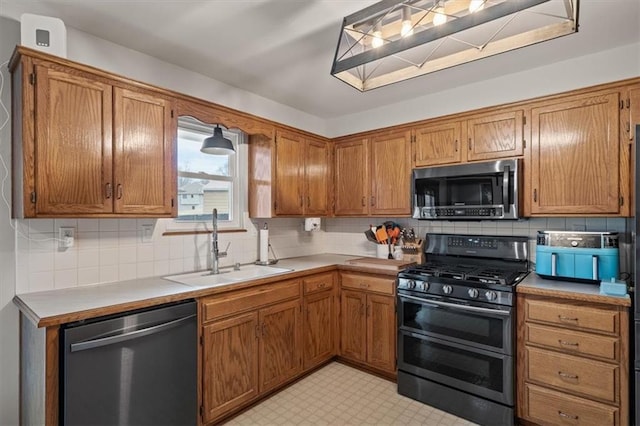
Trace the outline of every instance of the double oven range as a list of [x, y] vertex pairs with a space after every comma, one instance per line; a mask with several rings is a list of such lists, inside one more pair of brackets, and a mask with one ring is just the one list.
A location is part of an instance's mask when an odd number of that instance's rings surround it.
[[528, 273], [528, 237], [437, 234], [426, 234], [426, 263], [398, 273], [398, 393], [480, 424], [512, 425], [514, 421], [515, 379], [515, 287]]

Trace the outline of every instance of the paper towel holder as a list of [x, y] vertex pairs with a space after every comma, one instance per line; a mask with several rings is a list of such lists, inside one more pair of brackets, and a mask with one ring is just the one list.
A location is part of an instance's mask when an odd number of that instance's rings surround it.
[[265, 261], [262, 261], [258, 260], [254, 263], [257, 265], [265, 266], [277, 264], [279, 260], [276, 255], [272, 246], [271, 243], [268, 243], [268, 247], [271, 252], [273, 256], [273, 259], [269, 259]]

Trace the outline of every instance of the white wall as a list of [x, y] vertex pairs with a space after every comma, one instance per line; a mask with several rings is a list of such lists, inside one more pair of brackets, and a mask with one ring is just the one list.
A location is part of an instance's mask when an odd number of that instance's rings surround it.
[[[15, 234], [10, 224], [10, 211], [3, 201], [0, 201], [0, 425], [14, 425], [18, 423], [18, 311], [12, 302], [15, 291]], [[0, 65], [9, 59], [15, 45], [19, 40], [19, 24], [0, 17]], [[11, 131], [11, 126], [9, 121], [0, 131], [0, 155], [6, 163], [11, 161], [11, 149], [10, 145]], [[11, 101], [10, 78], [6, 65], [0, 67], [4, 83], [0, 97], [3, 104], [10, 110]], [[9, 176], [2, 188], [2, 194], [11, 201], [11, 182], [9, 169]], [[0, 107], [0, 127], [8, 117], [5, 111]], [[0, 164], [0, 182], [4, 179], [6, 171]]]
[[538, 97], [609, 82], [640, 76], [640, 42], [634, 44], [533, 69], [496, 78], [408, 100], [403, 102], [328, 120], [326, 124], [329, 133], [327, 137], [333, 137], [420, 120]]

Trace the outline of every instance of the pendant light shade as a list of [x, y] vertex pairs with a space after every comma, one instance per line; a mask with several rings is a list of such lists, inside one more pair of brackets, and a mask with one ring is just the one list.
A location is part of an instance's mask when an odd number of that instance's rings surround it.
[[229, 155], [234, 153], [235, 151], [231, 140], [224, 137], [221, 129], [218, 124], [214, 129], [213, 135], [204, 139], [202, 146], [200, 151], [207, 154], [222, 155]]

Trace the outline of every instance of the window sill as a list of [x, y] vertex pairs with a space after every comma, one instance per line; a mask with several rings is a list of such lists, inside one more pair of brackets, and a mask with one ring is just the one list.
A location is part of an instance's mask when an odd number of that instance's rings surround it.
[[[209, 234], [213, 231], [209, 230], [186, 230], [182, 231], [167, 231], [163, 232], [162, 236], [171, 236], [188, 235], [205, 234]], [[225, 229], [218, 229], [218, 234], [227, 233], [236, 233], [247, 232], [247, 229], [235, 228], [229, 228]]]

